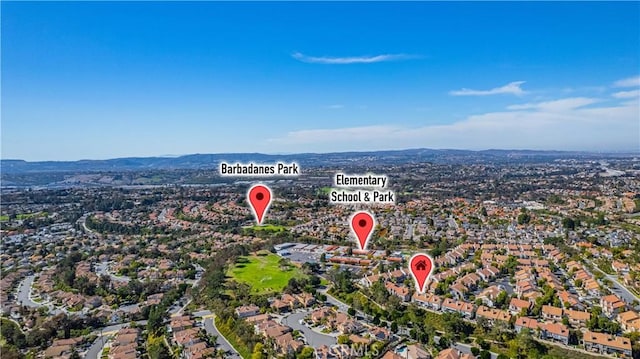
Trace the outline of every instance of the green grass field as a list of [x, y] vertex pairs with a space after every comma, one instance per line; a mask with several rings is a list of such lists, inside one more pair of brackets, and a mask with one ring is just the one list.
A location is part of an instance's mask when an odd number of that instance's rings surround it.
[[9, 220], [9, 216], [7, 215], [0, 215], [0, 221], [7, 221]]
[[255, 231], [264, 231], [277, 232], [281, 232], [286, 230], [286, 227], [278, 225], [267, 224], [260, 226], [256, 225], [249, 227], [251, 229]]
[[294, 277], [303, 279], [304, 275], [296, 267], [292, 266], [285, 270], [281, 269], [279, 263], [280, 257], [274, 254], [270, 253], [266, 255], [255, 255], [239, 258], [234, 267], [230, 269], [227, 275], [239, 282], [243, 282], [251, 285], [253, 293], [262, 294], [272, 292], [280, 292], [287, 284], [290, 279]]
[[39, 212], [35, 213], [28, 213], [18, 214], [16, 215], [16, 219], [21, 220], [30, 219], [28, 218], [35, 217], [45, 217], [49, 214], [46, 212]]

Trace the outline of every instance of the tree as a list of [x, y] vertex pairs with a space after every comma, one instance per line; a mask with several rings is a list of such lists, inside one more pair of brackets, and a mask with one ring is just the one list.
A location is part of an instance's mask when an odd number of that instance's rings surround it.
[[261, 343], [257, 343], [254, 347], [254, 349], [252, 353], [251, 359], [265, 359], [266, 357], [263, 351], [264, 347], [265, 346]]
[[525, 328], [512, 340], [508, 344], [511, 358], [522, 358], [539, 357], [541, 353], [544, 354], [545, 348], [535, 341], [532, 334], [530, 330]]
[[379, 341], [375, 341], [372, 345], [371, 343], [371, 353], [374, 355], [378, 355], [382, 354], [382, 350], [384, 349], [385, 343]]
[[149, 335], [147, 342], [147, 352], [150, 359], [170, 359], [171, 357], [169, 352], [166, 346], [165, 346], [161, 337], [154, 337], [153, 335]]
[[304, 273], [309, 275], [310, 274], [314, 273], [320, 270], [320, 265], [317, 263], [306, 262], [302, 265], [302, 269]]
[[439, 337], [438, 347], [442, 349], [445, 349], [450, 347], [451, 345], [451, 341], [446, 335]]
[[575, 221], [572, 218], [566, 217], [564, 219], [563, 217], [562, 223], [563, 227], [570, 230], [574, 230], [576, 225]]
[[476, 340], [476, 344], [478, 344], [481, 349], [488, 350], [490, 347], [490, 343], [486, 342], [483, 337], [478, 337]]
[[304, 347], [300, 353], [295, 357], [298, 359], [313, 359], [315, 353], [313, 348], [309, 347]]
[[523, 212], [518, 215], [517, 220], [518, 224], [523, 225], [523, 224], [527, 224], [530, 222], [531, 218], [531, 216], [526, 209], [523, 208]]
[[495, 304], [496, 308], [500, 308], [500, 309], [504, 308], [507, 304], [508, 293], [507, 292], [503, 290], [497, 296]]
[[394, 320], [391, 324], [390, 328], [391, 332], [396, 333], [398, 332], [398, 323], [395, 321]]
[[347, 312], [348, 312], [349, 315], [354, 316], [355, 316], [356, 312], [356, 311], [353, 307], [349, 307]]
[[337, 342], [339, 344], [349, 344], [351, 341], [348, 335], [344, 334], [339, 336], [338, 335]]
[[442, 315], [444, 331], [445, 333], [454, 335], [452, 339], [458, 339], [462, 337], [466, 337], [472, 333], [473, 328], [470, 324], [465, 321], [459, 313], [446, 313]]
[[156, 333], [160, 331], [163, 327], [163, 311], [161, 307], [154, 305], [150, 310], [147, 325], [147, 330], [151, 333]]
[[71, 356], [70, 354], [70, 359], [81, 359], [80, 355], [79, 354], [75, 348], [72, 351]]
[[13, 322], [9, 320], [5, 319], [1, 319], [0, 329], [0, 333], [3, 338], [11, 345], [15, 346], [19, 349], [24, 349], [26, 346], [26, 340], [25, 336], [17, 325]]
[[280, 269], [285, 270], [289, 268], [290, 266], [290, 260], [287, 258], [282, 257], [278, 262]]

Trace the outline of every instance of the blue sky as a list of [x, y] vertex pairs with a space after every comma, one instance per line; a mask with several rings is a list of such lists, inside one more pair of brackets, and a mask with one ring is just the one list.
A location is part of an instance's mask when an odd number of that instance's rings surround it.
[[2, 1], [2, 157], [35, 160], [66, 160], [229, 152], [293, 153], [414, 148], [486, 149], [490, 148], [625, 151], [640, 151], [640, 2], [490, 3], [364, 3], [316, 3], [114, 2], [22, 3]]

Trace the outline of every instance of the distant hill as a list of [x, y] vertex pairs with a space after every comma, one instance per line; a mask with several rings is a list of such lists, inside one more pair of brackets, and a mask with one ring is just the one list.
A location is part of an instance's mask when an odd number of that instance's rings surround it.
[[640, 154], [615, 154], [576, 152], [521, 150], [489, 150], [479, 151], [459, 150], [410, 149], [406, 150], [358, 152], [315, 153], [308, 153], [284, 155], [271, 155], [256, 153], [194, 154], [175, 157], [134, 157], [103, 160], [55, 161], [30, 162], [22, 160], [0, 160], [0, 169], [3, 174], [20, 174], [50, 172], [75, 172], [128, 171], [184, 169], [203, 169], [216, 168], [221, 161], [234, 162], [271, 162], [280, 161], [289, 162], [293, 161], [305, 166], [334, 166], [360, 164], [402, 164], [428, 161], [439, 163], [524, 162], [547, 161], [566, 158], [589, 158], [598, 159], [618, 157], [638, 156]]

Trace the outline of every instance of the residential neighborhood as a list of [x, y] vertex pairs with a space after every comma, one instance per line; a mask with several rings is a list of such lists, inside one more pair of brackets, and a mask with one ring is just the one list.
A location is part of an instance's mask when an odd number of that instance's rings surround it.
[[[257, 227], [244, 198], [247, 182], [234, 181], [214, 186], [115, 188], [74, 186], [66, 189], [12, 190], [4, 191], [2, 273], [3, 336], [16, 355], [58, 358], [218, 357], [347, 358], [483, 358], [526, 357], [535, 353], [552, 357], [632, 357], [637, 354], [640, 329], [639, 220], [627, 199], [639, 204], [640, 185], [635, 177], [604, 177], [592, 174], [592, 162], [557, 164], [532, 165], [523, 169], [496, 166], [497, 173], [516, 173], [543, 188], [523, 194], [503, 186], [500, 190], [484, 188], [486, 166], [462, 165], [455, 171], [440, 168], [441, 173], [477, 173], [465, 182], [435, 181], [397, 203], [371, 206], [377, 225], [365, 250], [358, 247], [347, 222], [353, 207], [328, 205], [321, 189], [331, 185], [330, 171], [320, 167], [297, 179], [292, 193], [291, 181], [272, 182], [275, 198], [266, 224]], [[410, 257], [419, 251], [430, 254], [435, 263], [423, 293], [417, 291], [407, 263]], [[389, 176], [399, 192], [423, 183], [409, 175], [433, 170], [408, 164], [391, 169]], [[569, 180], [551, 174], [566, 166], [576, 172]], [[464, 192], [475, 185], [482, 195]], [[589, 182], [603, 183], [596, 191]], [[441, 195], [457, 190], [457, 197]], [[613, 180], [620, 190], [609, 190]]]

